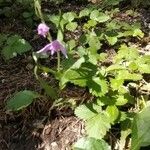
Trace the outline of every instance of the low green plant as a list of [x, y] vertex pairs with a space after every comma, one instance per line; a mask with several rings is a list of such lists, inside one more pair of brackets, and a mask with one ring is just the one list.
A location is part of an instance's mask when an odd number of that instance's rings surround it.
[[[148, 75], [150, 72], [150, 55], [141, 55], [137, 47], [131, 46], [130, 47], [128, 42], [130, 38], [135, 38], [140, 40], [144, 35], [141, 29], [139, 23], [128, 23], [118, 20], [114, 17], [119, 11], [119, 9], [107, 11], [101, 9], [87, 8], [79, 12], [79, 14], [72, 12], [68, 12], [62, 13], [61, 11], [57, 14], [43, 14], [41, 10], [41, 6], [38, 0], [35, 0], [35, 10], [37, 15], [41, 20], [40, 29], [38, 29], [40, 35], [49, 40], [49, 44], [36, 53], [33, 53], [33, 57], [36, 65], [34, 71], [35, 75], [41, 86], [45, 91], [46, 94], [54, 100], [54, 104], [60, 100], [59, 93], [70, 83], [78, 86], [87, 88], [92, 97], [92, 99], [86, 103], [82, 103], [77, 107], [75, 109], [75, 115], [85, 121], [86, 136], [81, 139], [74, 145], [74, 149], [92, 150], [102, 149], [107, 150], [111, 147], [106, 143], [107, 137], [111, 132], [111, 128], [119, 123], [121, 131], [118, 144], [118, 149], [122, 150], [125, 146], [127, 137], [128, 139], [131, 134], [131, 150], [139, 150], [140, 147], [149, 145], [149, 135], [145, 133], [149, 130], [149, 118], [148, 120], [149, 104], [144, 95], [140, 94], [138, 90], [143, 82], [147, 85], [149, 84], [144, 79], [144, 74]], [[53, 55], [56, 51], [57, 59], [57, 67], [49, 68], [41, 65], [38, 60], [42, 57], [47, 55], [49, 52]], [[48, 74], [52, 74], [59, 83], [59, 87], [55, 87], [55, 88], [39, 77], [39, 72], [43, 72]], [[47, 24], [52, 24], [55, 28], [55, 29], [58, 38], [53, 40], [49, 32], [49, 28], [44, 21], [47, 21]], [[18, 100], [8, 100], [9, 109], [18, 110]], [[80, 30], [80, 35], [76, 38], [68, 38], [66, 33], [74, 33], [78, 30]], [[107, 47], [107, 51], [114, 48], [115, 52], [112, 58], [109, 58], [104, 48]], [[60, 59], [60, 52], [62, 52], [66, 58], [64, 59]], [[31, 103], [32, 98], [28, 103], [23, 104], [23, 107]], [[144, 130], [142, 130], [142, 125], [144, 125]], [[107, 65], [105, 60], [109, 61]], [[44, 56], [40, 54], [44, 52]], [[133, 94], [131, 89], [135, 92]]]
[[18, 35], [12, 35], [0, 34], [0, 47], [2, 48], [1, 53], [5, 60], [8, 60], [12, 58], [17, 56], [18, 54], [22, 54], [32, 49], [31, 45], [24, 39], [20, 36]]

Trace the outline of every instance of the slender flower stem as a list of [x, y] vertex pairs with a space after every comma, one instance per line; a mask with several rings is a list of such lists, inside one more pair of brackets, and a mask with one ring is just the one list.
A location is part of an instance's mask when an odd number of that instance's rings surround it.
[[57, 51], [57, 70], [59, 73], [60, 69], [60, 53], [61, 52]]

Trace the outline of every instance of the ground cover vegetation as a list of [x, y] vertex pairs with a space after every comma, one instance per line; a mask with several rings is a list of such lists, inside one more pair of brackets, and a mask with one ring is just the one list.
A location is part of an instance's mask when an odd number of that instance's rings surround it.
[[[150, 4], [150, 0], [135, 0], [131, 1], [127, 0], [81, 0], [77, 1], [53, 0], [0, 0], [1, 33], [0, 34], [0, 58], [1, 68], [0, 72], [1, 86], [0, 107], [1, 119], [0, 129], [2, 149], [39, 149], [52, 150], [56, 149], [91, 150], [122, 150], [126, 149], [137, 150], [149, 148], [150, 142], [150, 135], [148, 131], [150, 130], [150, 103], [149, 99], [150, 93], [150, 34], [150, 12], [149, 8]], [[18, 146], [16, 142], [21, 141]], [[11, 87], [9, 82], [13, 83]], [[35, 145], [35, 136], [37, 141]], [[33, 141], [27, 140], [31, 138]], [[49, 128], [48, 135], [46, 134]], [[65, 139], [69, 140], [66, 143]], [[70, 134], [69, 129], [72, 131]]]

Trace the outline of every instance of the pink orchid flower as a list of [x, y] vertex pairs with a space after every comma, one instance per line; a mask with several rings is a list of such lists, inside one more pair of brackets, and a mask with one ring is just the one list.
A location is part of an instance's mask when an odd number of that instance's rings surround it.
[[39, 53], [45, 53], [50, 52], [52, 56], [55, 52], [61, 51], [63, 55], [67, 58], [69, 57], [67, 56], [65, 47], [57, 40], [55, 40], [53, 41], [45, 46], [45, 47], [38, 51], [36, 52]]
[[46, 35], [47, 35], [49, 31], [49, 27], [44, 23], [40, 23], [38, 26], [37, 30], [39, 35], [43, 35], [41, 36], [46, 37]]

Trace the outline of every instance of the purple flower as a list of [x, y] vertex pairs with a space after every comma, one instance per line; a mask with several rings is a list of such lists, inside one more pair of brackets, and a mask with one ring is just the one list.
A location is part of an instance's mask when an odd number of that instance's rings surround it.
[[49, 31], [49, 27], [44, 23], [40, 23], [38, 26], [37, 30], [39, 35], [42, 35], [43, 37], [47, 37], [46, 36]]
[[65, 47], [57, 40], [55, 40], [53, 41], [45, 46], [45, 47], [38, 51], [36, 52], [39, 53], [46, 53], [50, 51], [52, 56], [55, 52], [61, 51], [66, 58], [68, 58], [68, 56], [67, 56]]

